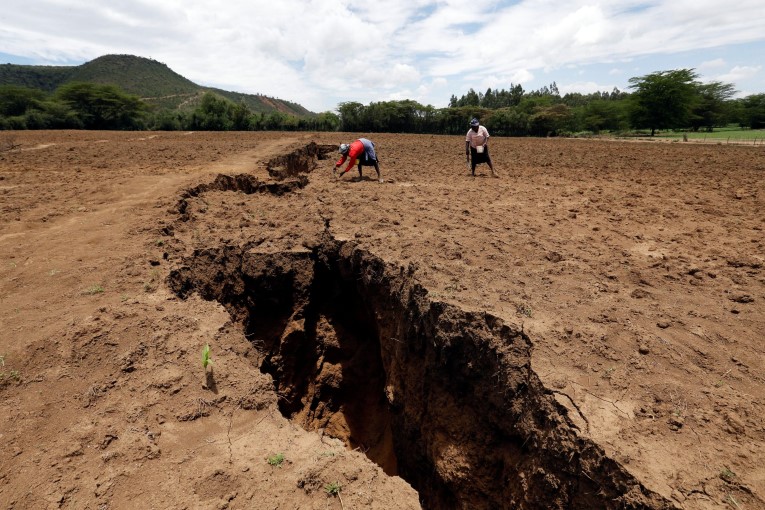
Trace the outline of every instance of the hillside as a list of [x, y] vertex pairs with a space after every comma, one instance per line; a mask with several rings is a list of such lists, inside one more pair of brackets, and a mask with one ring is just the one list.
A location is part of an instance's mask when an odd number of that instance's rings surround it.
[[117, 85], [128, 93], [137, 95], [147, 102], [161, 109], [192, 109], [206, 92], [213, 92], [235, 102], [244, 101], [252, 111], [266, 113], [275, 111], [300, 116], [313, 115], [310, 111], [296, 103], [264, 96], [227, 91], [198, 85], [177, 73], [164, 64], [151, 59], [129, 55], [106, 55], [78, 66], [38, 66], [7, 64], [0, 65], [0, 85], [18, 85], [52, 92], [61, 85], [70, 82], [86, 82]]

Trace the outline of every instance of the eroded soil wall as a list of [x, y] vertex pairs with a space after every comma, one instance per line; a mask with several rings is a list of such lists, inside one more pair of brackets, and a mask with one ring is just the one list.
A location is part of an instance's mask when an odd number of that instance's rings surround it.
[[641, 485], [597, 446], [582, 436], [530, 367], [531, 342], [523, 332], [488, 314], [467, 312], [428, 298], [428, 292], [415, 281], [414, 270], [390, 266], [351, 243], [328, 239], [313, 250], [266, 254], [235, 247], [218, 247], [198, 251], [169, 277], [172, 289], [183, 298], [193, 290], [226, 306], [260, 354], [260, 369], [272, 375], [282, 412], [306, 428], [344, 439], [351, 448], [359, 448], [390, 474], [400, 474], [419, 491], [424, 508], [671, 508], [670, 504]]

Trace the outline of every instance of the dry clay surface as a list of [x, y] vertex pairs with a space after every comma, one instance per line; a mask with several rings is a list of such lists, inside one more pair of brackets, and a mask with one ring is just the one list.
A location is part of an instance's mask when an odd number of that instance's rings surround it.
[[[469, 177], [461, 136], [368, 135], [377, 145], [385, 183], [376, 182], [372, 168], [361, 179], [353, 169], [338, 182], [331, 178], [334, 156], [304, 150], [313, 142], [324, 148], [363, 135], [289, 133], [0, 132], [0, 508], [491, 508], [493, 485], [511, 488], [500, 500], [517, 507], [765, 508], [765, 151], [761, 147], [555, 139], [491, 139], [491, 151], [500, 180], [480, 165], [477, 178]], [[447, 359], [470, 398], [484, 395], [488, 378], [509, 401], [525, 393], [545, 413], [532, 419], [521, 409], [507, 410], [512, 430], [481, 415], [488, 428], [465, 438], [461, 449], [446, 422], [422, 422], [434, 432], [423, 455], [430, 474], [414, 473], [400, 451], [397, 469], [390, 447], [412, 437], [390, 437], [390, 426], [373, 447], [346, 437], [353, 420], [332, 416], [320, 423], [308, 396], [319, 402], [333, 381], [290, 402], [299, 384], [286, 387], [287, 365], [279, 365], [254, 337], [259, 335], [226, 265], [255, 252], [259, 265], [270, 253], [299, 261], [345, 256], [338, 262], [338, 273], [352, 280], [357, 267], [379, 268], [377, 288], [360, 274], [357, 288], [376, 294], [370, 299], [382, 301], [391, 281], [416, 297], [405, 311], [438, 309], [450, 324], [454, 344], [474, 334], [463, 325], [479, 317], [499, 339], [473, 350], [459, 350], [477, 358]], [[338, 301], [330, 312], [313, 303], [285, 319], [286, 329], [277, 334], [285, 358], [289, 330], [304, 335], [306, 317], [318, 317], [314, 339], [343, 323], [343, 310], [360, 315], [355, 303]], [[380, 403], [367, 394], [369, 420], [397, 425], [396, 410], [415, 417], [413, 386], [390, 388], [380, 381], [392, 418], [381, 418]], [[391, 364], [404, 360], [383, 343], [382, 369], [369, 378], [390, 376]], [[194, 262], [208, 257], [222, 270], [197, 275]], [[327, 355], [313, 377], [338, 380]], [[477, 357], [497, 356], [496, 375], [471, 372], [490, 368]], [[200, 351], [208, 343], [214, 363], [203, 371]], [[411, 486], [435, 476], [445, 489]], [[365, 333], [387, 330], [372, 318]], [[523, 379], [506, 371], [513, 358]], [[431, 402], [446, 409], [456, 401]]]

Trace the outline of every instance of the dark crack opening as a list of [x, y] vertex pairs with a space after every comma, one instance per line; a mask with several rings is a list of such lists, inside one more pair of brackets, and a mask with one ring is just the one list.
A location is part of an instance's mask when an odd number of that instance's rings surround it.
[[182, 298], [193, 292], [222, 303], [242, 326], [244, 333], [260, 354], [260, 369], [272, 376], [282, 414], [308, 430], [320, 430], [362, 451], [388, 473], [400, 475], [419, 491], [423, 508], [672, 508], [672, 504], [647, 489], [575, 428], [563, 408], [543, 386], [530, 366], [531, 344], [523, 332], [488, 314], [465, 312], [453, 306], [431, 300], [410, 271], [388, 265], [352, 244], [327, 240], [313, 251], [266, 253], [225, 246], [198, 251], [170, 276], [170, 287]]

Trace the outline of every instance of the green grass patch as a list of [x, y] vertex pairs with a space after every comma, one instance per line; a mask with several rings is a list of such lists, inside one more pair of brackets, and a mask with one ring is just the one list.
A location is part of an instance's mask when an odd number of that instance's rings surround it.
[[679, 131], [665, 132], [657, 133], [655, 137], [659, 138], [682, 139], [685, 134], [689, 140], [717, 140], [746, 141], [750, 140], [754, 143], [755, 140], [765, 140], [765, 130], [758, 130], [727, 127], [723, 128], [716, 128], [711, 132], [706, 132], [702, 131], [696, 132], [686, 131], [688, 132]]
[[274, 467], [281, 467], [283, 463], [285, 460], [285, 456], [283, 453], [279, 453], [268, 457], [267, 460], [268, 464]]
[[104, 292], [104, 287], [99, 284], [94, 284], [83, 292], [86, 295], [94, 295], [99, 294]]

